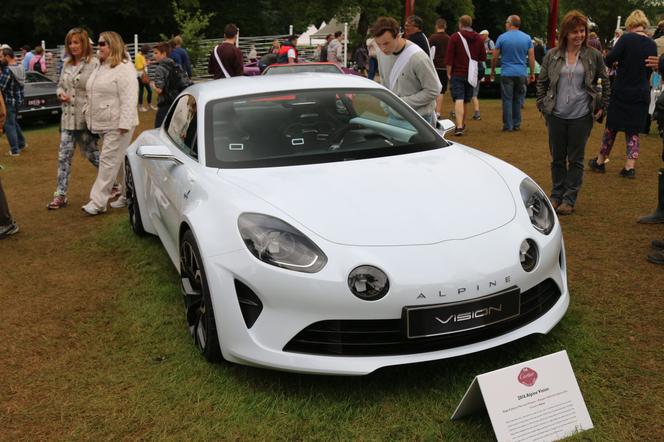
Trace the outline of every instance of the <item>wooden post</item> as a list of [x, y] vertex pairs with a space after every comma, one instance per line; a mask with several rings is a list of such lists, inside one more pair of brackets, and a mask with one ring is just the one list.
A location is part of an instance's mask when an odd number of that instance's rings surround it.
[[558, 0], [549, 0], [549, 11], [547, 31], [547, 49], [555, 48], [556, 42], [557, 21], [558, 17]]
[[348, 43], [348, 24], [346, 21], [344, 24], [344, 67], [348, 68], [348, 59], [347, 55]]

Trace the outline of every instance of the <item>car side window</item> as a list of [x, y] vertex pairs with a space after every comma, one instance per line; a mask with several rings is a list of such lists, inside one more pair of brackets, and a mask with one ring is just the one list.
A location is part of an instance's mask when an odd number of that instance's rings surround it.
[[169, 137], [176, 146], [186, 154], [194, 158], [198, 158], [197, 145], [197, 110], [195, 98], [190, 95], [184, 95], [178, 99], [172, 110], [166, 126], [166, 131]]

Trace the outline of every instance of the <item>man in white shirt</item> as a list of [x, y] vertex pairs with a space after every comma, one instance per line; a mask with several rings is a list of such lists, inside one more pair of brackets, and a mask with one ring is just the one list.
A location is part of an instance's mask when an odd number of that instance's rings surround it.
[[334, 35], [334, 39], [329, 42], [327, 50], [327, 62], [333, 62], [339, 64], [343, 61], [343, 47], [342, 43], [344, 39], [344, 35], [341, 31], [337, 31]]

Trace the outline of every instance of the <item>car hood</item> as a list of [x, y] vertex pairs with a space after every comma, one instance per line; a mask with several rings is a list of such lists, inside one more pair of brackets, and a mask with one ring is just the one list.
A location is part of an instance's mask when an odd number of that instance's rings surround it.
[[496, 169], [467, 149], [455, 146], [411, 154], [369, 159], [298, 166], [246, 169], [223, 169], [218, 172], [220, 176], [272, 205], [326, 240], [339, 244], [375, 246], [421, 245], [474, 236], [502, 227], [514, 218], [516, 209], [514, 198], [507, 185]]

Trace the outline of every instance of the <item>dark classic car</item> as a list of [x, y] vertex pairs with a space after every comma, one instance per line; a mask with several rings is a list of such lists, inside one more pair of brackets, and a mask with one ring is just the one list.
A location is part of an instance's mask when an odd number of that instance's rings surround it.
[[45, 76], [37, 72], [26, 72], [26, 78], [24, 94], [25, 96], [23, 104], [19, 109], [18, 114], [18, 119], [26, 120], [29, 119], [53, 119], [60, 116], [61, 110], [61, 106], [56, 93], [57, 87], [57, 83]]

